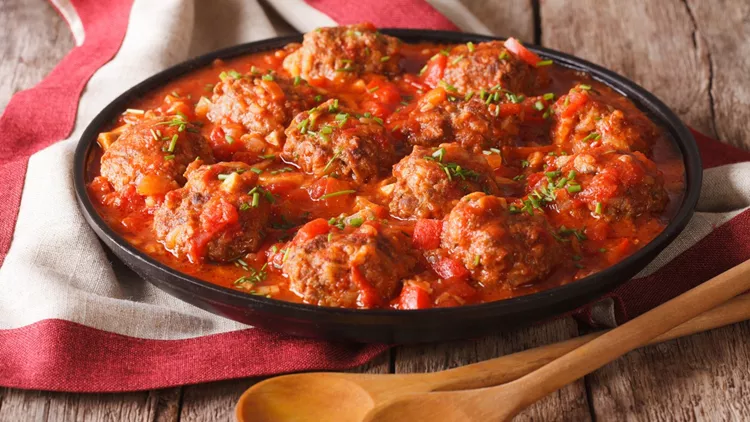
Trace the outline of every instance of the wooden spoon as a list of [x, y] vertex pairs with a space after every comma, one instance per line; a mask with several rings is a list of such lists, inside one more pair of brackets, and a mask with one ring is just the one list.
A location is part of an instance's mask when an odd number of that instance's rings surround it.
[[365, 416], [364, 421], [412, 422], [416, 420], [427, 420], [431, 422], [456, 421], [508, 421], [520, 411], [547, 395], [611, 362], [626, 353], [644, 345], [656, 337], [750, 289], [750, 259], [724, 273], [636, 318], [629, 322], [600, 336], [529, 374], [509, 383], [487, 388], [472, 390], [413, 394], [395, 399], [377, 406]]
[[[236, 416], [239, 421], [317, 421], [324, 420], [361, 421], [365, 414], [377, 405], [407, 394], [467, 389], [497, 385], [514, 380], [589, 342], [605, 333], [601, 332], [477, 363], [435, 373], [403, 374], [313, 373], [295, 374], [271, 378], [255, 385], [244, 393], [237, 404]], [[657, 343], [750, 319], [750, 292], [697, 317], [655, 339], [650, 343]]]

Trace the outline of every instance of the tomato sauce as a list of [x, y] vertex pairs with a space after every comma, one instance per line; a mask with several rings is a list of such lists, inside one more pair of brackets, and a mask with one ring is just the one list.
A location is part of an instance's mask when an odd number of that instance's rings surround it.
[[[306, 223], [320, 219], [328, 221], [341, 215], [349, 215], [364, 201], [379, 214], [378, 218], [412, 238], [409, 249], [430, 250], [439, 246], [440, 219], [409, 220], [394, 217], [388, 213], [388, 198], [382, 187], [393, 179], [388, 177], [355, 185], [345, 178], [319, 177], [303, 173], [295, 164], [280, 160], [281, 146], [268, 144], [262, 154], [248, 153], [247, 163], [263, 171], [257, 179], [275, 198], [272, 215], [260, 251], [246, 254], [227, 264], [174, 255], [154, 235], [153, 215], [161, 200], [158, 196], [144, 197], [134, 190], [117, 192], [99, 176], [102, 148], [95, 148], [88, 166], [89, 190], [99, 213], [115, 231], [136, 248], [174, 269], [221, 286], [293, 302], [301, 302], [302, 298], [290, 290], [288, 278], [273, 264], [273, 260], [283, 260], [283, 249]], [[465, 281], [471, 277], [465, 266], [446, 260], [441, 265], [430, 264], [430, 257], [422, 257], [414, 272], [431, 274], [406, 284], [391, 302], [375, 306], [403, 308], [422, 308], [494, 301], [531, 293], [569, 283], [613, 265], [647, 244], [662, 231], [680, 204], [685, 185], [682, 159], [674, 144], [663, 134], [656, 139], [649, 157], [661, 173], [668, 200], [666, 208], [658, 214], [646, 213], [615, 219], [600, 218], [597, 211], [570, 213], [561, 211], [554, 201], [539, 209], [564, 244], [566, 258], [549, 274], [534, 283], [512, 287], [506, 284], [483, 285]], [[450, 59], [441, 53], [453, 46], [423, 43], [401, 45], [399, 64], [404, 73], [394, 76], [367, 74], [341, 84], [325, 80], [309, 81], [317, 95], [337, 99], [344, 106], [380, 118], [386, 129], [396, 139], [403, 138], [400, 128], [426, 95], [438, 95], [430, 88], [441, 85], [441, 70]], [[200, 134], [208, 140], [217, 159], [242, 159], [236, 144], [227, 143], [225, 130], [197, 111], [201, 97], [209, 98], [221, 75], [230, 73], [251, 74], [258, 71], [288, 75], [282, 64], [289, 51], [282, 49], [213, 63], [174, 80], [134, 101], [110, 130], [137, 121], [143, 111], [153, 110], [167, 114], [182, 113], [200, 124]], [[573, 152], [550, 141], [549, 117], [543, 117], [539, 114], [522, 123], [522, 144], [508, 145], [484, 153], [509, 204], [524, 206], [523, 199], [544, 176], [554, 159]], [[607, 98], [621, 96], [584, 73], [552, 64], [544, 68], [550, 82], [536, 92], [528, 92], [528, 97], [554, 94], [555, 99], [561, 98], [574, 86], [584, 84]], [[523, 108], [542, 107], [533, 102], [503, 103], [497, 114], [516, 114]], [[533, 172], [525, 166], [534, 153], [541, 153], [548, 164]], [[569, 184], [568, 192], [575, 197], [577, 187]], [[352, 277], [355, 283], [361, 276], [355, 267]], [[437, 300], [448, 291], [452, 300]], [[351, 190], [354, 194], [328, 195]], [[440, 94], [451, 96], [449, 86]], [[472, 289], [471, 294], [463, 295], [461, 289]]]

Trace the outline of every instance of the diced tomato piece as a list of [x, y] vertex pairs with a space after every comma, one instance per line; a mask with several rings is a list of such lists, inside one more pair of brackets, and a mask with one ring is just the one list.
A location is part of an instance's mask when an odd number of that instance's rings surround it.
[[374, 116], [384, 119], [388, 117], [391, 113], [391, 109], [388, 108], [383, 104], [375, 100], [367, 100], [360, 103], [364, 111], [370, 112]]
[[236, 207], [230, 203], [223, 199], [213, 206], [210, 206], [204, 209], [200, 216], [201, 226], [204, 231], [208, 232], [215, 233], [225, 228], [226, 226], [237, 223], [239, 220], [239, 215]]
[[426, 309], [431, 307], [432, 303], [429, 292], [419, 286], [412, 284], [405, 284], [398, 299], [398, 309], [410, 310], [419, 309]]
[[401, 101], [401, 95], [396, 85], [381, 78], [374, 78], [366, 86], [368, 94], [380, 103], [390, 107], [397, 107]]
[[357, 299], [357, 303], [360, 307], [367, 308], [375, 308], [379, 306], [381, 301], [379, 295], [367, 279], [366, 279], [357, 266], [353, 266], [351, 269], [351, 280], [359, 289], [359, 295]]
[[227, 134], [228, 127], [217, 125], [212, 130], [209, 136], [209, 140], [215, 156], [218, 160], [225, 161], [232, 160], [234, 154], [242, 150], [244, 146], [240, 140], [241, 133], [236, 135], [232, 130], [233, 135]]
[[461, 298], [465, 300], [473, 298], [476, 294], [476, 289], [468, 283], [467, 279], [455, 278], [451, 278], [449, 279], [443, 280], [444, 291]]
[[424, 250], [430, 250], [437, 249], [440, 245], [440, 240], [443, 224], [442, 220], [426, 219], [419, 219], [415, 224], [412, 239], [414, 247]]
[[432, 265], [433, 269], [438, 276], [444, 279], [465, 279], [469, 277], [470, 273], [464, 266], [462, 263], [455, 259], [450, 257], [443, 257]]
[[513, 103], [504, 103], [496, 105], [499, 107], [499, 111], [498, 115], [501, 117], [505, 117], [512, 116], [520, 114], [523, 110], [523, 106], [521, 104]]
[[525, 62], [532, 66], [536, 66], [541, 59], [539, 56], [529, 50], [525, 47], [516, 39], [511, 37], [506, 40], [504, 44], [505, 47], [520, 59]]
[[309, 222], [300, 228], [297, 233], [295, 237], [295, 243], [301, 243], [313, 238], [319, 235], [329, 233], [330, 227], [328, 221], [322, 218], [318, 218]]
[[[588, 94], [574, 91], [567, 95], [568, 106], [561, 113], [562, 117], [567, 118], [572, 117], [588, 100]], [[564, 104], [565, 99], [562, 99], [562, 104]], [[560, 103], [560, 100], [557, 102]]]
[[442, 79], [447, 62], [447, 57], [439, 53], [435, 58], [431, 59], [427, 64], [427, 67], [423, 75], [424, 81], [426, 84], [433, 88], [437, 87], [439, 83]]
[[587, 225], [585, 231], [586, 236], [590, 239], [594, 241], [602, 241], [608, 238], [609, 234], [611, 230], [609, 224], [604, 221], [597, 221]]
[[[351, 189], [351, 185], [347, 181], [331, 177], [322, 177], [309, 187], [308, 191], [311, 198], [316, 200], [322, 197], [323, 195]], [[342, 197], [334, 196], [331, 200]]]

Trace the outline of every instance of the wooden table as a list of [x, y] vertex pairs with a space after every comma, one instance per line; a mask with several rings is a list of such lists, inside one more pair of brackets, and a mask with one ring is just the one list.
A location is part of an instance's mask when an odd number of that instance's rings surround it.
[[[750, 148], [750, 4], [745, 0], [702, 1], [698, 0], [623, 1], [607, 0], [588, 0], [567, 4], [561, 0], [498, 2], [463, 0], [496, 34], [509, 35], [576, 55], [622, 73], [658, 95], [692, 127], [731, 144]], [[518, 420], [588, 421], [592, 420], [750, 420], [750, 323], [744, 323], [633, 352], [544, 400], [520, 416]], [[51, 420], [177, 421], [232, 420], [233, 407], [240, 393], [259, 379], [246, 379], [160, 390], [119, 394], [76, 394], [0, 389], [0, 421]], [[0, 111], [14, 92], [35, 85], [74, 45], [66, 25], [45, 0], [3, 0], [0, 4], [0, 74]], [[398, 347], [359, 370], [379, 373], [434, 371], [470, 363], [577, 336], [582, 331], [571, 318], [476, 340], [421, 346]]]

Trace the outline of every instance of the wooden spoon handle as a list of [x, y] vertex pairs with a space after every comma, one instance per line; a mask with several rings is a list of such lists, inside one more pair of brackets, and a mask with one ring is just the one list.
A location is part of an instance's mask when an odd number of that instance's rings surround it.
[[486, 389], [486, 398], [490, 398], [493, 389], [514, 386], [516, 394], [511, 401], [516, 411], [520, 410], [568, 384], [596, 370], [626, 353], [644, 345], [654, 338], [750, 289], [750, 259], [619, 327], [606, 333], [527, 375], [503, 386]]
[[[602, 331], [560, 342], [480, 362], [430, 374], [431, 391], [449, 391], [471, 389], [494, 386], [515, 380], [535, 370], [602, 335], [608, 331]], [[745, 293], [653, 339], [648, 344], [654, 344], [728, 325], [750, 319], [750, 293]]]

